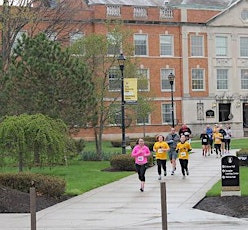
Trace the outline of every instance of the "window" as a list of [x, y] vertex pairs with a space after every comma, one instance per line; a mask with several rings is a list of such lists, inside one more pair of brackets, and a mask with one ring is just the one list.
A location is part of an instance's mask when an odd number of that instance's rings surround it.
[[147, 16], [147, 9], [143, 7], [134, 7], [134, 17], [139, 18], [146, 18]]
[[243, 9], [245, 10], [242, 10], [241, 15], [241, 19], [245, 22], [247, 22], [248, 20], [248, 10], [247, 9]]
[[44, 0], [44, 6], [47, 7], [53, 8], [57, 7], [58, 3], [58, 0]]
[[172, 19], [173, 17], [173, 10], [171, 8], [163, 7], [164, 8], [160, 8], [160, 18], [165, 19]]
[[241, 72], [241, 89], [248, 89], [248, 69], [242, 69]]
[[119, 39], [112, 34], [108, 33], [110, 34], [107, 34], [108, 46], [108, 55], [115, 55], [120, 54], [120, 43]]
[[169, 35], [160, 35], [160, 55], [163, 56], [173, 56], [173, 36]]
[[217, 69], [217, 89], [228, 89], [228, 70], [226, 69]]
[[70, 44], [76, 43], [74, 42], [80, 39], [83, 38], [83, 33], [81, 32], [74, 32], [76, 33], [71, 33], [70, 36]]
[[224, 57], [222, 56], [227, 56], [227, 48], [228, 46], [227, 41], [227, 37], [223, 36], [217, 36], [216, 39], [216, 56], [219, 56]]
[[134, 41], [135, 51], [135, 55], [139, 56], [146, 55], [147, 55], [147, 35], [140, 34], [136, 34], [135, 36], [134, 34]]
[[240, 37], [240, 56], [243, 57], [248, 57], [248, 37]]
[[18, 45], [18, 40], [22, 41], [22, 37], [25, 33], [27, 36], [27, 32], [25, 31], [19, 31], [16, 35], [16, 37], [12, 46], [12, 51], [15, 47], [16, 49], [17, 43]]
[[117, 68], [113, 68], [109, 70], [109, 90], [112, 91], [119, 91], [121, 88], [121, 81], [119, 73], [121, 71]]
[[192, 69], [192, 90], [196, 90], [194, 91], [200, 90], [204, 90], [204, 70], [202, 69]]
[[148, 113], [147, 115], [143, 117], [141, 116], [138, 117], [136, 122], [137, 122], [138, 125], [150, 124], [150, 116]]
[[193, 35], [192, 35], [190, 40], [191, 44], [191, 56], [203, 56], [203, 36]]
[[[167, 123], [172, 124], [172, 108], [171, 104], [162, 104], [162, 122], [163, 124]], [[174, 110], [174, 121], [175, 119], [175, 114], [176, 114]], [[174, 108], [175, 110], [175, 105]]]
[[[169, 74], [172, 73], [174, 74], [174, 70], [172, 69], [161, 69], [161, 74], [160, 72], [161, 78], [161, 90], [163, 91], [167, 91], [171, 90], [171, 86], [169, 81], [168, 78]], [[174, 84], [173, 83], [173, 88], [175, 88], [174, 86], [176, 85]]]
[[117, 126], [121, 127], [122, 120], [120, 107], [119, 103], [118, 105], [116, 104], [111, 104], [110, 107], [109, 112], [108, 123], [112, 126]]
[[52, 41], [56, 41], [57, 39], [57, 33], [52, 31], [48, 31], [47, 33], [46, 31], [46, 35], [48, 39]]
[[137, 70], [138, 86], [138, 90], [141, 91], [149, 91], [149, 80], [148, 69], [139, 69]]
[[112, 16], [117, 17], [121, 16], [120, 6], [116, 6], [115, 5], [111, 6], [107, 6], [107, 16]]
[[226, 121], [230, 120], [231, 118], [231, 110], [230, 112], [231, 107], [231, 103], [220, 103], [219, 106], [219, 122]]

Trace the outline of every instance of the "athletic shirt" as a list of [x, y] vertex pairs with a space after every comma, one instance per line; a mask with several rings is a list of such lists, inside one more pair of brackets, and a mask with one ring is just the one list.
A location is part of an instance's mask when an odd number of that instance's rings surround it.
[[214, 144], [221, 144], [222, 143], [223, 135], [220, 133], [214, 133], [213, 136]]
[[153, 147], [153, 148], [156, 152], [156, 159], [166, 160], [167, 158], [167, 152], [162, 150], [163, 149], [169, 149], [169, 145], [165, 142], [163, 141], [161, 142], [155, 142], [154, 146]]
[[189, 152], [191, 149], [191, 148], [190, 144], [186, 141], [184, 143], [180, 142], [177, 145], [176, 150], [178, 150], [178, 158], [181, 159], [187, 159], [188, 161], [189, 157]]
[[147, 158], [150, 154], [150, 152], [149, 148], [145, 145], [141, 147], [140, 145], [136, 145], [133, 149], [132, 154], [131, 152], [131, 156], [135, 158], [135, 163], [141, 165], [146, 164], [148, 162]]

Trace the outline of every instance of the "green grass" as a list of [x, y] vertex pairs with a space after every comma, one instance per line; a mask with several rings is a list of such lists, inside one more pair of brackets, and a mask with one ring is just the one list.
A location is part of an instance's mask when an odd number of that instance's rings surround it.
[[[248, 148], [248, 139], [244, 138], [242, 139], [232, 139], [231, 142], [231, 149], [235, 149]], [[196, 148], [195, 149], [199, 148], [197, 149], [201, 148], [201, 141], [199, 140], [193, 140], [191, 143], [192, 149]]]
[[[135, 172], [112, 172], [102, 171], [102, 170], [110, 167], [110, 163], [107, 161], [88, 161], [74, 160], [70, 162], [68, 166], [57, 166], [51, 169], [47, 167], [48, 168], [35, 168], [31, 169], [31, 172], [36, 173], [41, 173], [39, 174], [58, 176], [66, 181], [66, 194], [73, 195], [78, 195], [93, 189], [123, 178], [134, 173]], [[0, 168], [0, 172], [15, 172], [18, 170], [15, 168]]]
[[[248, 167], [240, 167], [240, 185], [241, 195], [244, 196], [248, 196], [248, 182], [247, 178], [248, 172]], [[219, 180], [206, 194], [206, 196], [210, 197], [213, 196], [220, 196], [221, 192], [221, 180]]]

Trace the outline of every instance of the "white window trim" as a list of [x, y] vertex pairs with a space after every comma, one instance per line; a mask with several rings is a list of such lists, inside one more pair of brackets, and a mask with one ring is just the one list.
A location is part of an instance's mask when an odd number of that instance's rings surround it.
[[137, 34], [138, 35], [145, 35], [146, 37], [146, 46], [147, 50], [146, 48], [147, 54], [145, 55], [139, 55], [135, 54], [135, 49], [134, 52], [134, 56], [137, 57], [145, 57], [149, 56], [149, 47], [148, 43], [149, 45], [148, 39], [149, 41], [149, 37], [148, 34], [138, 33], [136, 33], [132, 36], [135, 36], [133, 37], [134, 43], [134, 50], [135, 48], [135, 39], [134, 39]]
[[[192, 68], [191, 71], [191, 88], [193, 92], [200, 92], [205, 91], [206, 87], [205, 78], [205, 69], [203, 68]], [[193, 89], [192, 82], [193, 84], [193, 70], [195, 69], [202, 70], [203, 72], [203, 89]]]
[[170, 55], [165, 55], [161, 54], [161, 39], [160, 40], [159, 46], [160, 50], [159, 49], [160, 53], [160, 56], [163, 57], [174, 57], [174, 35], [168, 34], [160, 34], [159, 38], [162, 38], [160, 37], [163, 36], [170, 36], [172, 39], [171, 47], [172, 51], [172, 54]]

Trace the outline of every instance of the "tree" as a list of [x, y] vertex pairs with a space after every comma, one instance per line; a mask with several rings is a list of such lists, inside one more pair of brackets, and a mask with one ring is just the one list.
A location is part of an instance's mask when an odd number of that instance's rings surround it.
[[31, 115], [24, 114], [19, 116], [10, 116], [6, 117], [0, 125], [0, 149], [1, 155], [0, 160], [3, 161], [5, 157], [9, 157], [15, 159], [19, 164], [19, 172], [23, 171], [24, 166], [32, 167], [35, 164], [39, 163], [40, 166], [47, 164], [51, 166], [63, 163], [67, 152], [67, 145], [69, 138], [67, 127], [62, 120], [54, 120], [48, 117], [41, 114]]
[[94, 87], [91, 81], [91, 77], [85, 64], [79, 59], [71, 56], [66, 48], [64, 51], [58, 43], [48, 40], [44, 34], [40, 34], [32, 38], [28, 37], [24, 34], [21, 41], [19, 40], [17, 46], [14, 50], [9, 69], [2, 80], [2, 90], [0, 94], [1, 103], [5, 105], [0, 112], [1, 116], [8, 115], [19, 115], [24, 113], [33, 114], [41, 113], [47, 115], [52, 118], [61, 119], [70, 127], [81, 126], [86, 125], [89, 119], [91, 109], [95, 104], [94, 95], [92, 94]]
[[[132, 59], [128, 57], [133, 51], [133, 46], [128, 41], [131, 32], [123, 30], [121, 23], [115, 22], [117, 23], [106, 23], [106, 28], [107, 34], [92, 34], [84, 36], [84, 38], [77, 41], [71, 47], [71, 53], [76, 54], [81, 58], [82, 58], [87, 65], [91, 73], [95, 88], [94, 94], [97, 101], [97, 106], [94, 107], [94, 115], [92, 123], [90, 125], [93, 127], [94, 131], [96, 147], [96, 151], [100, 160], [102, 157], [102, 137], [104, 129], [110, 123], [117, 125], [120, 121], [115, 121], [120, 113], [121, 106], [120, 105], [120, 90], [118, 90], [118, 85], [120, 88], [121, 73], [117, 62], [117, 58], [120, 54], [120, 46], [127, 58], [125, 65], [125, 76], [132, 77], [137, 77], [137, 63], [135, 58]], [[126, 104], [125, 108], [127, 112], [126, 115], [130, 114], [134, 114], [133, 107], [128, 107]], [[115, 81], [114, 86], [113, 86], [109, 79], [110, 71], [113, 76]], [[114, 92], [110, 92], [112, 87], [114, 87]]]
[[[58, 1], [46, 0], [4, 0], [1, 9], [2, 10], [1, 17], [1, 49], [2, 67], [5, 71], [8, 68], [12, 50], [17, 37], [19, 36], [19, 32], [25, 30], [29, 36], [33, 37], [42, 30], [46, 35], [51, 37], [55, 31], [59, 41], [68, 40], [70, 32], [80, 31], [84, 24], [84, 15], [87, 8], [83, 1], [73, 0], [62, 0]], [[82, 15], [80, 19], [78, 15]]]

